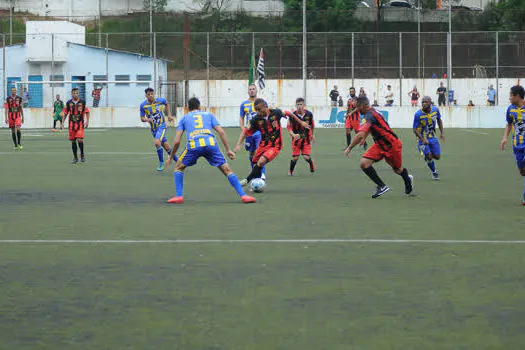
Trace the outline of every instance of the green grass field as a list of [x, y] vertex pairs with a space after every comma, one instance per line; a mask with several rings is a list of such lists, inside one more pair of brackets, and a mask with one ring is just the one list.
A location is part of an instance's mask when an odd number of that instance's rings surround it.
[[[447, 130], [442, 159], [437, 163], [442, 181], [433, 182], [425, 163], [419, 155], [410, 130], [397, 130], [404, 141], [404, 163], [415, 177], [415, 197], [405, 197], [402, 179], [380, 162], [376, 169], [393, 190], [379, 199], [370, 199], [375, 187], [358, 169], [360, 148], [349, 161], [343, 154], [344, 130], [318, 130], [313, 154], [318, 170], [312, 177], [303, 161], [298, 162], [295, 178], [286, 177], [290, 156], [290, 144], [269, 167], [266, 190], [254, 205], [242, 205], [222, 174], [203, 160], [187, 171], [184, 206], [170, 206], [164, 203], [174, 192], [172, 172], [156, 173], [156, 156], [148, 130], [86, 130], [87, 164], [71, 165], [70, 147], [65, 135], [52, 135], [48, 130], [24, 130], [24, 151], [14, 153], [8, 129], [0, 129], [0, 349], [315, 349], [521, 349], [525, 343], [525, 279], [524, 208], [519, 205], [524, 183], [516, 168], [511, 150], [499, 151], [502, 130]], [[231, 165], [241, 178], [248, 174], [247, 154], [241, 151]], [[238, 136], [238, 130], [227, 131], [232, 145]], [[68, 240], [89, 242], [33, 242], [37, 240]], [[146, 240], [184, 240], [178, 243], [150, 242]], [[507, 243], [474, 242], [479, 240], [502, 241]], [[363, 240], [335, 242], [329, 239]]]

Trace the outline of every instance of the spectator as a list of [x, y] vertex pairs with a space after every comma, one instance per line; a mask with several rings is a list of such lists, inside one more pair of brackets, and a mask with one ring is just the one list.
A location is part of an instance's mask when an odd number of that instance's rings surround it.
[[473, 100], [469, 100], [469, 102], [467, 106], [470, 107], [471, 107], [475, 106], [472, 101]]
[[99, 108], [100, 99], [101, 97], [102, 85], [98, 87], [95, 84], [94, 89], [92, 92], [93, 102], [93, 107], [97, 108], [98, 106]]
[[28, 94], [27, 88], [24, 88], [22, 99], [23, 104], [23, 108], [27, 108], [29, 103], [30, 97], [29, 92]]
[[385, 96], [386, 103], [385, 106], [392, 106], [394, 102], [394, 95], [392, 90], [391, 89], [391, 85], [387, 85], [387, 90]]
[[434, 79], [438, 78], [436, 77], [438, 76], [434, 73], [433, 72], [431, 77]]
[[373, 105], [372, 103], [372, 107], [379, 107], [379, 105], [377, 101], [378, 100], [374, 100]]
[[329, 96], [331, 100], [331, 106], [333, 107], [337, 107], [337, 103], [339, 95], [338, 88], [339, 87], [335, 86], [334, 87], [330, 92]]
[[363, 87], [361, 87], [359, 93], [359, 97], [367, 97], [367, 96]]
[[488, 100], [487, 98], [488, 104], [490, 106], [495, 106], [496, 95], [496, 91], [493, 86], [493, 84], [490, 84], [487, 93]]
[[408, 94], [410, 97], [411, 101], [411, 105], [414, 106], [418, 106], [418, 101], [420, 97], [420, 95], [418, 91], [416, 86], [414, 86], [412, 90]]
[[438, 101], [438, 105], [441, 106], [446, 106], [446, 93], [447, 89], [444, 87], [444, 83], [442, 82], [440, 82], [440, 87], [437, 88]]
[[339, 107], [343, 107], [344, 104], [343, 99], [341, 95], [339, 95], [338, 104]]

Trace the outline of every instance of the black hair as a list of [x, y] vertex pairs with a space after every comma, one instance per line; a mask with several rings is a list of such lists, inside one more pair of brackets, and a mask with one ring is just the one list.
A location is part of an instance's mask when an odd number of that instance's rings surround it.
[[305, 103], [305, 99], [301, 97], [298, 97], [296, 100], [296, 104], [301, 102]]
[[369, 99], [367, 97], [361, 96], [362, 97], [358, 97], [356, 101], [357, 106], [368, 106], [369, 104]]
[[200, 108], [200, 102], [198, 98], [194, 97], [188, 101], [188, 108], [190, 111], [197, 110]]
[[525, 90], [522, 86], [518, 85], [511, 87], [510, 92], [513, 96], [519, 95], [521, 99], [524, 99], [525, 97]]
[[349, 89], [349, 90], [353, 89], [355, 91], [356, 90], [355, 87], [351, 86]]
[[256, 106], [262, 103], [265, 104], [266, 107], [268, 107], [268, 105], [265, 100], [261, 98], [257, 98], [254, 102], [254, 106]]
[[76, 91], [79, 91], [79, 88], [75, 88], [77, 87], [73, 88], [72, 89], [71, 91], [73, 92]]
[[150, 87], [149, 87], [145, 89], [145, 94], [149, 93], [150, 92], [154, 92], [154, 89]]

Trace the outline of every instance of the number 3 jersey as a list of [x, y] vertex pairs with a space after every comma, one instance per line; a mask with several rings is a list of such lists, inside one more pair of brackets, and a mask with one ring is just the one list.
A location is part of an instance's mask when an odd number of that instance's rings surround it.
[[521, 107], [514, 105], [510, 105], [507, 110], [506, 117], [507, 123], [514, 125], [513, 146], [516, 147], [525, 147], [525, 106]]
[[151, 130], [155, 131], [160, 128], [166, 128], [166, 115], [165, 117], [167, 103], [166, 99], [162, 98], [156, 98], [154, 102], [150, 103], [147, 99], [140, 105], [140, 116], [143, 117], [145, 116], [154, 120], [151, 124]]
[[187, 145], [187, 149], [191, 149], [208, 146], [217, 146], [217, 142], [214, 135], [213, 129], [220, 124], [212, 113], [200, 111], [194, 111], [185, 115], [180, 121], [178, 125], [178, 131], [186, 131]]

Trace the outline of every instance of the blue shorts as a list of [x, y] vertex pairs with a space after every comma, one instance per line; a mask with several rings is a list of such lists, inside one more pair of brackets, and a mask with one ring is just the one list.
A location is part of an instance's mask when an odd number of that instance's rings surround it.
[[418, 143], [418, 147], [419, 151], [423, 153], [426, 156], [430, 154], [440, 156], [441, 152], [440, 145], [438, 139], [434, 138], [430, 139], [428, 139], [428, 145], [424, 145], [420, 140]]
[[513, 149], [516, 161], [517, 166], [520, 170], [521, 169], [525, 168], [525, 145], [520, 145], [522, 146], [515, 146]]
[[227, 162], [218, 146], [205, 146], [191, 149], [186, 149], [181, 155], [179, 159], [183, 165], [187, 167], [195, 165], [200, 157], [204, 157], [208, 161], [211, 166], [218, 167], [223, 165]]
[[260, 131], [256, 131], [256, 132], [251, 135], [253, 136], [247, 136], [245, 142], [245, 150], [251, 153], [254, 153], [258, 147], [261, 141], [262, 137]]
[[159, 128], [156, 130], [151, 130], [152, 136], [155, 138], [153, 139], [160, 140], [162, 144], [163, 143], [167, 142], [166, 134], [167, 128]]

